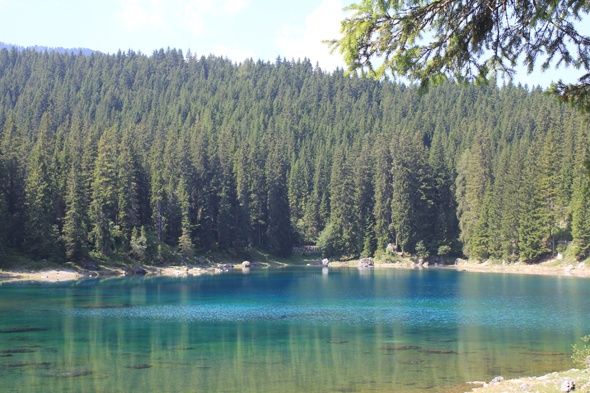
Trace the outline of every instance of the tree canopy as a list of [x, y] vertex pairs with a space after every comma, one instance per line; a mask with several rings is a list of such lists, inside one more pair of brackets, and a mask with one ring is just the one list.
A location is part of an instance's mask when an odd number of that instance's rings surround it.
[[[581, 34], [575, 26], [590, 12], [590, 3], [586, 0], [510, 0], [506, 1], [488, 0], [363, 0], [347, 8], [355, 13], [343, 21], [341, 31], [343, 35], [340, 39], [331, 41], [332, 50], [338, 49], [342, 53], [349, 72], [359, 71], [363, 74], [378, 79], [402, 76], [418, 82], [422, 92], [431, 84], [441, 83], [449, 78], [462, 82], [488, 83], [489, 78], [501, 74], [511, 78], [520, 58], [530, 73], [541, 60], [540, 69], [545, 70], [552, 66], [572, 66], [577, 69], [590, 71], [590, 38]], [[590, 72], [587, 72], [574, 84], [568, 84], [558, 81], [552, 84], [550, 91], [562, 101], [585, 113], [590, 113]]]
[[1, 49], [0, 54], [0, 261], [19, 256], [60, 262], [127, 258], [149, 262], [199, 258], [217, 252], [247, 257], [253, 248], [284, 256], [299, 246], [319, 245], [331, 256], [368, 256], [397, 251], [430, 255], [466, 255], [476, 259], [533, 260], [575, 244], [574, 254], [582, 259], [590, 254], [590, 195], [584, 192], [589, 180], [579, 164], [590, 157], [590, 124], [583, 122], [584, 116], [545, 97], [540, 89], [511, 84], [483, 86], [443, 83], [420, 97], [415, 86], [344, 75], [343, 70], [327, 73], [307, 60], [297, 62], [279, 58], [275, 63], [248, 60], [238, 65], [224, 58], [160, 50], [148, 56], [136, 52], [85, 55]]

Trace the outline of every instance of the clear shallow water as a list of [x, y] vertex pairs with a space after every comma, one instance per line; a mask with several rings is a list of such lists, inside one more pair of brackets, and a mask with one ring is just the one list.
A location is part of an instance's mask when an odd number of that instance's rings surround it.
[[[115, 278], [52, 284], [0, 284], [0, 387], [2, 392], [45, 392], [49, 391], [94, 392], [416, 392], [465, 392], [473, 387], [462, 382], [490, 379], [498, 375], [509, 377], [540, 374], [571, 367], [571, 344], [590, 331], [590, 280], [582, 278], [487, 274], [448, 271], [380, 269], [361, 271], [354, 269], [289, 268], [186, 278], [156, 277]], [[47, 330], [1, 333], [3, 326], [27, 326]]]

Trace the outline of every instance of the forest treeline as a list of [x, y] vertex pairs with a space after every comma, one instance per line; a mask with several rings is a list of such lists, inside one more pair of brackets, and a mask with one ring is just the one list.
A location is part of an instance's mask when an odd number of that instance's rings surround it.
[[589, 127], [581, 116], [543, 96], [541, 89], [510, 85], [496, 87], [442, 85], [419, 97], [415, 87], [345, 76], [341, 69], [328, 74], [306, 60], [297, 62], [279, 58], [274, 62], [247, 60], [238, 65], [223, 57], [203, 57], [175, 50], [159, 50], [148, 56], [135, 52], [88, 55], [1, 49], [0, 54], [0, 245], [2, 255], [21, 254], [31, 258], [76, 261], [95, 253], [125, 255], [135, 259], [154, 260], [165, 246], [189, 256], [212, 250], [245, 256], [252, 247], [287, 256], [294, 246], [318, 244], [327, 255], [370, 256], [390, 245], [400, 252], [463, 255], [482, 260], [488, 258], [531, 261], [551, 252], [560, 242], [573, 241], [576, 256], [586, 256], [590, 249], [590, 198], [584, 190], [588, 181], [581, 164], [588, 157]]

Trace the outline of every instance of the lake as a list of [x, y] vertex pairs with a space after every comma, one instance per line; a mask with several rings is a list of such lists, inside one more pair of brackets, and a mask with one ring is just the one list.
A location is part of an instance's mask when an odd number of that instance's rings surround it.
[[536, 375], [572, 368], [571, 345], [590, 332], [590, 284], [585, 278], [476, 273], [441, 270], [420, 270], [291, 267], [182, 278], [149, 276], [82, 280], [74, 282], [48, 284], [32, 283], [0, 283], [0, 390], [4, 392], [338, 392], [464, 392], [474, 388], [465, 381], [486, 380], [501, 375], [507, 378]]

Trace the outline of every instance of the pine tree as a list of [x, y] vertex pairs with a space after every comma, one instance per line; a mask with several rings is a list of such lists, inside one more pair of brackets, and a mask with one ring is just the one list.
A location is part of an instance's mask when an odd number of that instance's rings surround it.
[[500, 235], [502, 243], [502, 254], [504, 259], [512, 262], [517, 260], [520, 252], [518, 247], [519, 241], [519, 227], [521, 212], [521, 202], [523, 195], [521, 195], [522, 162], [521, 147], [517, 142], [512, 150], [508, 171], [505, 178], [504, 194], [502, 200], [502, 211]]
[[542, 196], [544, 204], [544, 224], [546, 236], [548, 240], [553, 254], [555, 253], [555, 232], [559, 223], [562, 209], [557, 205], [561, 157], [558, 132], [551, 126], [545, 137], [541, 158], [539, 178], [539, 190]]
[[111, 127], [105, 131], [100, 139], [98, 147], [98, 154], [94, 171], [94, 176], [92, 187], [92, 200], [90, 208], [91, 238], [94, 243], [96, 251], [108, 256], [114, 249], [116, 245], [113, 230], [115, 230], [117, 209], [117, 165], [116, 160], [118, 155], [117, 148], [117, 131], [116, 127]]
[[375, 223], [374, 230], [378, 245], [378, 249], [385, 250], [391, 239], [390, 226], [392, 222], [392, 214], [391, 210], [392, 202], [391, 170], [392, 168], [391, 157], [388, 145], [384, 139], [378, 139], [376, 143], [376, 165], [374, 177], [375, 200], [374, 211]]
[[475, 137], [474, 145], [464, 153], [458, 165], [458, 175], [456, 183], [457, 193], [459, 223], [461, 230], [461, 239], [464, 244], [464, 254], [471, 255], [470, 245], [473, 245], [472, 238], [477, 237], [477, 244], [488, 244], [483, 238], [488, 236], [487, 224], [482, 222], [483, 207], [486, 191], [492, 182], [491, 157], [490, 158], [491, 150], [490, 141], [484, 131], [480, 130]]
[[456, 231], [457, 226], [456, 217], [456, 204], [453, 192], [454, 185], [451, 170], [447, 167], [447, 163], [443, 141], [442, 131], [435, 132], [429, 152], [429, 165], [431, 169], [431, 173], [433, 185], [433, 211], [436, 217], [434, 228], [434, 242], [433, 246], [437, 249], [442, 246], [451, 246], [458, 235]]
[[26, 161], [25, 144], [22, 136], [17, 127], [14, 113], [11, 111], [4, 125], [3, 136], [0, 149], [4, 168], [4, 175], [0, 189], [0, 193], [2, 193], [5, 205], [5, 215], [2, 214], [4, 231], [6, 238], [7, 246], [14, 249], [19, 249], [24, 238], [25, 208], [25, 185]]
[[138, 194], [138, 189], [135, 158], [132, 150], [131, 136], [129, 130], [123, 134], [118, 150], [119, 153], [117, 167], [117, 215], [116, 222], [120, 227], [124, 237], [124, 248], [128, 247], [132, 229], [140, 224], [139, 218], [140, 210]]
[[83, 197], [81, 190], [82, 182], [80, 167], [78, 161], [73, 161], [68, 179], [68, 193], [66, 197], [66, 215], [64, 220], [63, 233], [63, 238], [66, 250], [66, 257], [73, 261], [79, 260], [84, 256], [85, 250], [87, 229], [84, 222]]
[[546, 214], [544, 209], [545, 205], [540, 189], [540, 185], [538, 181], [537, 169], [535, 166], [536, 154], [537, 150], [533, 147], [528, 154], [523, 175], [523, 180], [520, 194], [522, 195], [520, 210], [521, 211], [519, 229], [519, 241], [518, 245], [521, 259], [525, 261], [535, 261], [548, 251], [544, 246], [544, 240], [547, 236], [543, 225], [546, 219]]
[[287, 255], [291, 252], [293, 235], [290, 219], [287, 184], [285, 164], [283, 160], [283, 155], [277, 144], [268, 158], [266, 171], [268, 182], [268, 225], [267, 234], [269, 251], [277, 255]]
[[373, 208], [374, 204], [373, 177], [373, 165], [371, 152], [372, 146], [370, 140], [370, 136], [367, 134], [364, 139], [361, 151], [357, 158], [353, 169], [354, 183], [354, 211], [356, 215], [353, 225], [353, 237], [356, 238], [356, 253], [371, 257], [376, 250], [376, 240], [374, 232], [374, 225]]
[[401, 248], [402, 252], [407, 251], [414, 234], [413, 227], [413, 215], [414, 213], [411, 198], [417, 194], [412, 195], [412, 187], [418, 186], [413, 182], [412, 175], [407, 156], [411, 154], [410, 147], [405, 141], [404, 136], [401, 136], [398, 143], [392, 150], [393, 157], [392, 162], [391, 176], [392, 180], [391, 185], [391, 225], [395, 231], [395, 248]]
[[489, 223], [488, 218], [493, 193], [488, 187], [484, 200], [479, 209], [478, 218], [474, 226], [472, 235], [469, 242], [469, 257], [480, 261], [488, 259], [490, 251]]
[[[580, 165], [575, 173], [574, 190], [572, 205], [572, 233], [575, 256], [581, 259], [590, 255], [590, 198], [588, 182], [588, 173], [584, 167]], [[577, 149], [575, 159], [578, 162], [584, 162], [588, 157], [588, 150], [587, 137], [581, 128], [577, 131], [576, 140]]]
[[191, 236], [190, 207], [190, 201], [186, 183], [181, 176], [177, 191], [182, 213], [182, 234], [179, 240], [179, 249], [182, 253], [183, 257], [190, 259], [194, 256], [194, 247]]
[[51, 171], [51, 158], [53, 154], [54, 145], [53, 141], [54, 131], [51, 116], [46, 112], [42, 118], [39, 128], [37, 139], [30, 158], [25, 188], [26, 196], [26, 249], [37, 258], [48, 258], [56, 254], [57, 236], [55, 227], [53, 177]]
[[336, 251], [341, 254], [350, 254], [356, 252], [356, 240], [354, 237], [354, 224], [356, 220], [353, 208], [354, 186], [350, 162], [342, 148], [337, 149], [333, 157], [330, 190], [331, 197], [330, 202], [331, 211], [329, 223], [337, 235]]
[[584, 192], [585, 187], [587, 187], [588, 182], [585, 176], [579, 178], [575, 194], [575, 200], [572, 213], [572, 231], [574, 247], [574, 253], [577, 258], [586, 258], [590, 253], [590, 198], [587, 192]]

